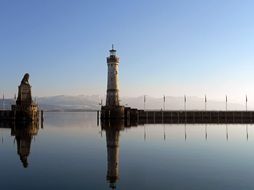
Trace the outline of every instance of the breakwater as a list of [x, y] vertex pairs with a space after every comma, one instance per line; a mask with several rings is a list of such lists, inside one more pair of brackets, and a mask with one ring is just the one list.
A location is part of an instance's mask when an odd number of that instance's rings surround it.
[[182, 110], [175, 110], [177, 111], [171, 110], [172, 111], [166, 110], [140, 110], [128, 108], [125, 108], [125, 120], [134, 123], [136, 122], [140, 124], [145, 123], [149, 124], [150, 123], [201, 123], [199, 124], [206, 123], [242, 123], [254, 123], [254, 111], [194, 111], [190, 110], [186, 111]]

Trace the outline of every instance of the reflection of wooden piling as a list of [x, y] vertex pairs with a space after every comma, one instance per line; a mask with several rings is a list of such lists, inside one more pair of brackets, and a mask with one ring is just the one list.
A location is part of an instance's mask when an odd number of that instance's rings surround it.
[[45, 111], [41, 110], [41, 121], [44, 121], [44, 112]]
[[41, 111], [41, 128], [43, 129], [44, 115], [44, 111], [42, 109]]

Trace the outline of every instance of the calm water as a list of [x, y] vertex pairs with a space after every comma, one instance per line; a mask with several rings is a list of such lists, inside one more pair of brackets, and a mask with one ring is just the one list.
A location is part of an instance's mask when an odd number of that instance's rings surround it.
[[0, 190], [25, 189], [107, 189], [116, 187], [116, 189], [216, 189], [254, 189], [254, 125], [175, 125], [169, 124], [161, 125], [147, 125], [124, 128], [123, 123], [116, 123], [109, 125], [97, 126], [96, 113], [46, 113], [43, 129], [31, 125], [22, 130], [20, 126], [9, 128], [2, 128], [12, 126], [4, 126], [0, 127], [0, 163], [1, 167], [0, 178]]

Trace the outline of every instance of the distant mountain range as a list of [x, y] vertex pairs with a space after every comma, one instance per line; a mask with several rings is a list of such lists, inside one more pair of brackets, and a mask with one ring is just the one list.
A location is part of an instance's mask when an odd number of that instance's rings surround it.
[[[100, 96], [96, 95], [89, 96], [85, 95], [76, 96], [72, 96], [58, 95], [60, 96], [41, 97], [36, 100], [42, 109], [45, 110], [66, 111], [70, 110], [74, 111], [93, 110], [100, 110]], [[177, 110], [184, 109], [184, 97], [175, 97], [167, 96], [165, 103], [165, 109], [172, 110]], [[140, 109], [144, 109], [144, 99], [143, 95], [138, 97], [123, 97], [121, 100], [121, 104], [126, 106]], [[186, 104], [186, 109], [188, 110], [192, 109], [193, 110], [204, 110], [205, 106], [204, 99], [196, 97], [187, 97]], [[156, 98], [147, 96], [145, 106], [146, 109], [163, 109], [163, 98]], [[207, 105], [207, 110], [225, 110], [226, 105], [225, 102], [220, 101], [208, 100]], [[245, 106], [244, 104], [228, 103], [228, 110], [244, 110]], [[10, 109], [11, 105], [16, 102], [12, 99], [6, 99], [4, 102], [5, 109]], [[3, 102], [4, 101], [0, 100], [0, 109], [3, 109]], [[103, 104], [106, 102], [103, 100]]]

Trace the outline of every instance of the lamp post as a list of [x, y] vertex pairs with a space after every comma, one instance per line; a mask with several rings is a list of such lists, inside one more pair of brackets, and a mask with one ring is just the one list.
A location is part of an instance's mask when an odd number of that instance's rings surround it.
[[246, 103], [245, 101], [246, 105], [246, 110], [247, 112], [247, 107], [248, 99], [246, 94], [246, 100], [245, 98]]
[[207, 98], [205, 94], [205, 112], [207, 108]]
[[165, 104], [166, 98], [164, 94], [163, 99], [163, 108], [165, 112]]
[[226, 112], [227, 110], [227, 101], [228, 103], [227, 94], [226, 96]]
[[184, 109], [186, 112], [186, 104], [187, 98], [186, 100], [186, 95], [184, 95]]
[[185, 125], [187, 120], [186, 108], [186, 104], [187, 98], [186, 100], [186, 95], [184, 95], [184, 106], [185, 120]]
[[146, 108], [146, 95], [144, 95], [144, 111]]
[[5, 101], [4, 92], [3, 95], [2, 104], [3, 110], [5, 110]]

